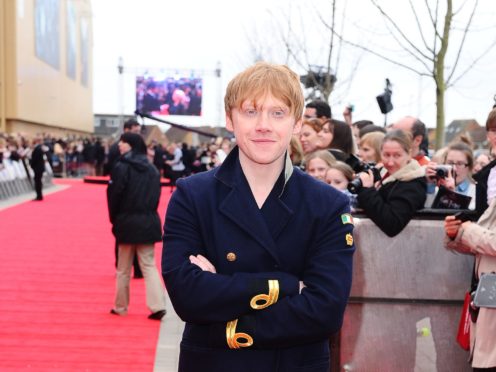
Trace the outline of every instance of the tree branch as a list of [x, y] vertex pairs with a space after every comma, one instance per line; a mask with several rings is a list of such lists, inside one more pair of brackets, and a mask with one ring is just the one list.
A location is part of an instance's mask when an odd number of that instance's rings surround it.
[[415, 8], [413, 5], [412, 0], [409, 0], [409, 3], [411, 8], [414, 15], [415, 20], [417, 25], [418, 30], [425, 47], [426, 47], [427, 50], [434, 54], [434, 52], [428, 45], [423, 33], [422, 28], [420, 24], [419, 18]]
[[478, 5], [478, 0], [476, 0], [469, 19], [465, 28], [463, 32], [463, 36], [462, 39], [453, 67], [449, 76], [446, 80], [446, 84], [449, 85], [450, 81], [454, 74], [458, 64], [465, 42], [468, 32]]
[[379, 11], [391, 24], [401, 37], [419, 54], [423, 57], [425, 58], [429, 58], [427, 55], [411, 42], [409, 39], [403, 32], [392, 18], [377, 4], [376, 0], [370, 0], [373, 4]]
[[460, 73], [460, 75], [451, 82], [447, 84], [447, 88], [450, 87], [454, 86], [467, 72], [471, 70], [474, 65], [481, 59], [486, 56], [487, 52], [493, 48], [496, 44], [496, 40], [494, 40], [488, 47], [488, 48], [483, 51], [476, 59], [474, 59], [470, 65]]
[[366, 51], [371, 54], [396, 65], [400, 66], [421, 76], [425, 76], [432, 77], [432, 74], [428, 74], [417, 70], [408, 65], [402, 63], [391, 59], [381, 54], [361, 45], [354, 43], [350, 41], [346, 40], [322, 19], [321, 20], [325, 27], [332, 31], [341, 42], [359, 49]]

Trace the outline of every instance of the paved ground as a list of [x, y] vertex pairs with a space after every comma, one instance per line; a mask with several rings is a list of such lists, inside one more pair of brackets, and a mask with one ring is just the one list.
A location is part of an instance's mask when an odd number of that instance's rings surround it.
[[176, 372], [178, 367], [179, 345], [185, 323], [182, 322], [174, 311], [168, 297], [166, 306], [167, 310], [167, 315], [162, 319], [158, 343], [157, 345], [155, 363], [155, 372]]

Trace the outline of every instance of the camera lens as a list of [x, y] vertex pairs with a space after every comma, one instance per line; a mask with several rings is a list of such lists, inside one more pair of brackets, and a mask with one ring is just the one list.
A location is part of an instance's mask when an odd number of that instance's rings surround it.
[[357, 177], [348, 184], [348, 191], [349, 191], [354, 194], [357, 194], [362, 187], [362, 182], [360, 178], [358, 177]]

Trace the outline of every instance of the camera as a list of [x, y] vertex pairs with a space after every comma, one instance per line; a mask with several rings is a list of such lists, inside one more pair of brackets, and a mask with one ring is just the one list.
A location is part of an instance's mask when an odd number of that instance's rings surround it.
[[454, 177], [453, 168], [451, 165], [437, 165], [435, 168], [435, 176], [437, 179], [441, 179], [445, 178], [449, 176], [449, 173], [451, 170]]
[[[361, 162], [355, 166], [354, 169], [356, 173], [372, 171], [373, 177], [373, 181], [374, 183], [381, 180], [380, 170], [376, 167], [376, 163], [372, 162], [368, 163]], [[348, 184], [348, 189], [352, 194], [356, 194], [360, 191], [363, 186], [362, 182], [359, 176], [358, 176]]]

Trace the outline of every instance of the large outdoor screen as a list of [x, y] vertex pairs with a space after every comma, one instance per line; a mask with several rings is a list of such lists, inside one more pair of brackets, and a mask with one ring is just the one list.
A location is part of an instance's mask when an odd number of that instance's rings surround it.
[[137, 76], [136, 81], [136, 106], [137, 110], [144, 114], [157, 116], [170, 115], [178, 115], [201, 116], [202, 112], [202, 79], [191, 77], [174, 77], [158, 78], [150, 76]]

